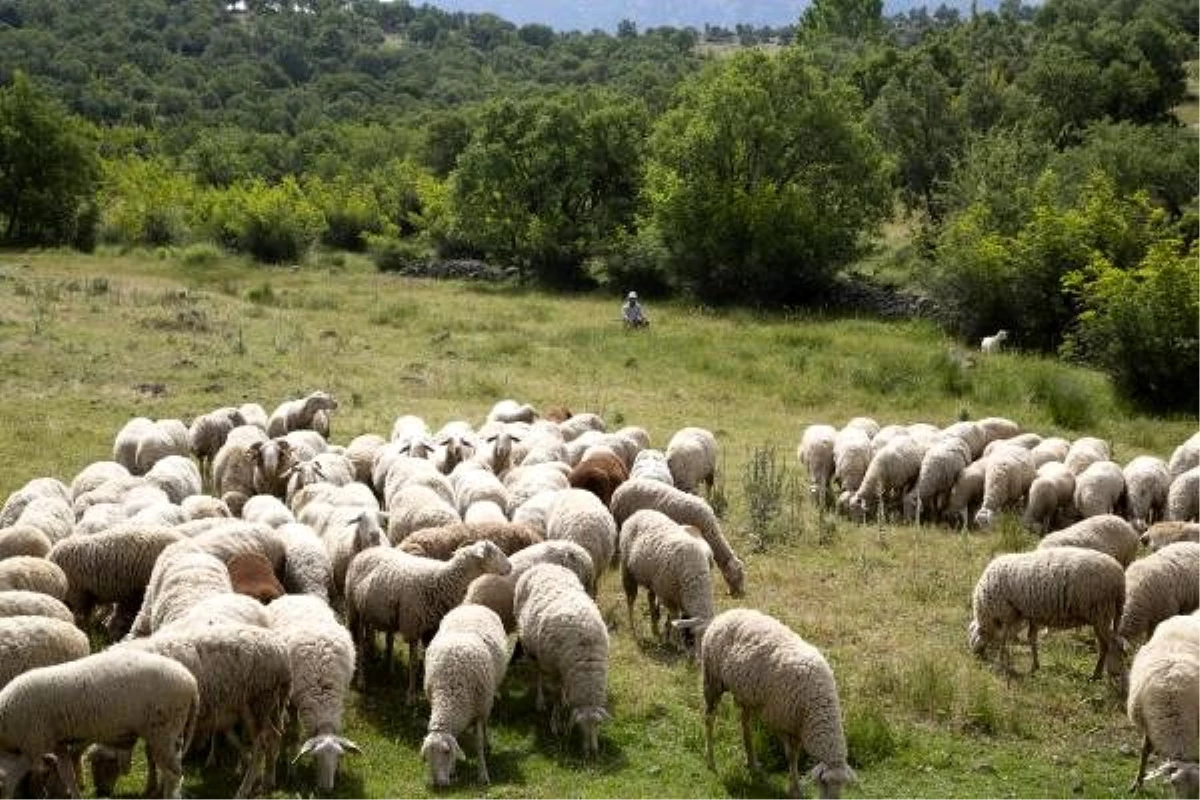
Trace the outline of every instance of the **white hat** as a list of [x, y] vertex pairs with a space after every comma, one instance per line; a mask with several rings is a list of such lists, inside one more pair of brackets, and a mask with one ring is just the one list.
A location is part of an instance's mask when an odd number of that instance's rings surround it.
[[627, 294], [627, 299], [631, 300], [635, 300], [638, 299], [638, 295], [637, 295], [636, 291], [632, 291]]

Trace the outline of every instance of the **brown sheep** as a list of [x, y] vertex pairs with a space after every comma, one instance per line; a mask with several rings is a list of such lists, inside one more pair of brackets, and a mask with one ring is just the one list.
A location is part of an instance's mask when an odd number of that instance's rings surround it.
[[264, 604], [284, 595], [286, 591], [274, 573], [271, 561], [260, 553], [254, 552], [244, 552], [232, 556], [226, 563], [234, 592], [243, 594], [253, 598]]
[[624, 461], [613, 453], [601, 449], [588, 454], [572, 469], [568, 476], [568, 481], [571, 487], [585, 489], [596, 495], [607, 507], [616, 488], [629, 477], [628, 469]]
[[509, 522], [475, 522], [471, 523], [458, 523], [415, 531], [407, 536], [397, 545], [398, 549], [411, 554], [444, 561], [450, 559], [459, 547], [476, 541], [487, 540], [496, 544], [506, 556], [543, 540], [543, 536], [527, 525]]

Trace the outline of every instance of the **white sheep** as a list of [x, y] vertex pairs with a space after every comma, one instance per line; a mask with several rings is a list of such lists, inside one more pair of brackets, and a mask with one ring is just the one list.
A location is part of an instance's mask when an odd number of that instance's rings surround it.
[[[32, 479], [19, 489], [8, 496], [0, 510], [0, 528], [6, 528], [15, 524], [30, 503], [39, 499], [59, 499], [70, 505], [75, 497], [62, 482], [55, 478], [44, 477]], [[112, 462], [102, 462], [118, 467]]]
[[975, 516], [975, 524], [983, 528], [990, 526], [998, 514], [1006, 508], [1021, 504], [1037, 474], [1029, 450], [1016, 446], [1006, 446], [988, 455], [985, 467], [983, 497], [981, 505]]
[[1003, 448], [1014, 447], [1026, 450], [1032, 454], [1033, 450], [1042, 443], [1042, 438], [1038, 433], [1026, 432], [1003, 438], [999, 438], [988, 442], [983, 451], [983, 455], [989, 455]]
[[75, 529], [75, 514], [70, 504], [60, 497], [36, 497], [23, 507], [10, 527], [38, 530], [53, 544], [71, 535]]
[[982, 353], [995, 353], [1000, 351], [1003, 342], [1007, 340], [1009, 333], [1006, 329], [1001, 329], [996, 334], [982, 337], [980, 347]]
[[339, 407], [338, 401], [326, 392], [318, 390], [303, 398], [284, 401], [272, 413], [267, 422], [266, 433], [271, 438], [282, 436], [291, 431], [302, 429], [318, 430], [318, 425], [325, 429], [317, 431], [323, 436], [328, 436], [328, 414]]
[[218, 498], [209, 495], [197, 494], [185, 498], [181, 501], [180, 506], [186, 521], [207, 518], [232, 518], [232, 513], [226, 503]]
[[802, 434], [797, 450], [798, 461], [805, 467], [809, 476], [809, 492], [819, 507], [826, 507], [829, 503], [829, 496], [835, 469], [834, 447], [838, 431], [833, 426], [825, 424], [813, 424], [806, 427]]
[[213, 459], [233, 429], [248, 422], [237, 407], [227, 406], [199, 415], [193, 419], [188, 429], [188, 443], [192, 454], [196, 456], [202, 477], [210, 478]]
[[461, 521], [461, 517], [456, 508], [435, 490], [424, 484], [404, 485], [389, 498], [388, 511], [388, 536], [390, 540], [398, 542], [409, 534], [422, 529], [450, 525]]
[[215, 594], [232, 593], [232, 585], [227, 568], [222, 560], [202, 550], [190, 540], [171, 544], [161, 552], [153, 567], [140, 608], [125, 639], [148, 636], [171, 622], [184, 616], [201, 600]]
[[[900, 501], [905, 493], [915, 484], [919, 476], [925, 448], [916, 440], [905, 432], [891, 437], [873, 456], [860, 486], [850, 499], [849, 506], [851, 513], [864, 520], [873, 509], [882, 516], [889, 501]], [[873, 447], [883, 434], [882, 432], [872, 441]]]
[[630, 469], [629, 478], [644, 478], [661, 481], [673, 486], [674, 482], [664, 451], [648, 448], [638, 452]]
[[1172, 480], [1168, 493], [1166, 516], [1168, 520], [1177, 521], [1196, 521], [1200, 516], [1200, 467], [1194, 467], [1181, 473]]
[[1200, 523], [1180, 521], [1162, 521], [1152, 525], [1141, 535], [1140, 542], [1152, 551], [1156, 551], [1167, 545], [1180, 541], [1189, 541], [1200, 542]]
[[0, 591], [13, 590], [22, 590], [40, 592], [51, 596], [60, 601], [65, 599], [69, 587], [67, 577], [60, 567], [46, 559], [29, 556], [16, 556], [0, 561]]
[[43, 593], [23, 590], [0, 590], [0, 618], [18, 616], [42, 616], [71, 623], [75, 620], [72, 612], [63, 602]]
[[701, 641], [700, 658], [705, 710], [705, 756], [709, 768], [715, 770], [713, 731], [718, 705], [725, 692], [730, 692], [741, 711], [744, 749], [750, 771], [759, 771], [750, 736], [752, 718], [757, 716], [768, 730], [783, 737], [789, 772], [789, 796], [801, 797], [801, 780], [797, 764], [802, 751], [817, 762], [809, 774], [819, 785], [821, 797], [839, 797], [843, 786], [857, 779], [849, 765], [836, 681], [822, 653], [775, 618], [752, 609], [732, 609], [719, 614], [709, 625]]
[[45, 616], [0, 616], [0, 689], [7, 685], [13, 678], [32, 669], [60, 663], [85, 657], [91, 652], [87, 635], [72, 623]]
[[537, 543], [514, 553], [509, 558], [512, 571], [505, 575], [485, 574], [471, 581], [462, 603], [485, 605], [499, 616], [506, 632], [513, 632], [516, 628], [516, 620], [513, 609], [513, 600], [516, 581], [527, 570], [538, 563], [553, 563], [571, 570], [580, 580], [590, 595], [595, 596], [595, 573], [591, 558], [585, 549], [573, 542], [561, 540], [551, 540]]
[[[860, 487], [872, 457], [871, 438], [861, 427], [848, 425], [838, 432], [834, 445], [834, 456], [835, 466], [834, 477], [843, 491], [853, 493]], [[874, 430], [878, 431], [877, 423]]]
[[547, 679], [558, 686], [557, 699], [552, 705], [550, 724], [553, 734], [567, 734], [572, 727], [579, 727], [583, 739], [585, 756], [596, 756], [599, 748], [599, 725], [610, 718], [607, 707], [607, 684], [609, 661], [609, 640], [606, 626], [597, 606], [573, 572], [555, 564], [538, 564], [527, 570], [518, 580], [515, 588], [514, 605], [519, 637], [523, 647], [537, 664], [536, 708], [540, 711], [545, 707], [543, 684]]
[[1200, 465], [1200, 431], [1198, 431], [1174, 449], [1168, 463], [1168, 469], [1173, 479], [1181, 474]]
[[138, 416], [128, 420], [117, 433], [114, 439], [112, 454], [113, 460], [122, 466], [131, 474], [140, 474], [137, 465], [137, 449], [143, 437], [153, 430], [154, 421], [147, 417]]
[[1118, 629], [1119, 635], [1128, 642], [1138, 641], [1150, 635], [1161, 621], [1175, 615], [1190, 613], [1200, 605], [1200, 543], [1184, 541], [1168, 545], [1130, 564], [1124, 575], [1125, 589], [1125, 602]]
[[345, 455], [355, 467], [355, 480], [365, 484], [371, 484], [371, 477], [376, 458], [383, 447], [387, 444], [387, 440], [379, 434], [367, 433], [353, 438], [346, 446]]
[[1163, 621], [1150, 639], [1135, 655], [1130, 671], [1127, 715], [1143, 738], [1137, 776], [1128, 791], [1139, 792], [1145, 775], [1149, 754], [1153, 751], [1166, 760], [1150, 777], [1165, 775], [1179, 798], [1194, 798], [1200, 791], [1200, 695], [1200, 620], [1194, 615], [1179, 615]]
[[1122, 648], [1117, 637], [1117, 624], [1120, 620], [1125, 596], [1125, 576], [1121, 565], [1110, 556], [1090, 549], [1065, 546], [997, 556], [987, 565], [977, 583], [972, 597], [973, 617], [968, 629], [968, 641], [971, 651], [983, 659], [991, 645], [999, 646], [1000, 666], [1011, 673], [1008, 642], [1026, 625], [1032, 657], [1031, 672], [1038, 670], [1038, 632], [1041, 627], [1064, 628], [1091, 625], [1097, 639], [1098, 659], [1091, 678], [1098, 679], [1104, 669], [1119, 680], [1123, 676]]
[[190, 447], [188, 441], [188, 432], [186, 426], [179, 419], [159, 419], [141, 433], [135, 452], [135, 467], [129, 471], [136, 475], [144, 475], [159, 461], [168, 456], [175, 455], [187, 458], [190, 454]]
[[496, 503], [502, 508], [508, 508], [510, 500], [508, 491], [499, 478], [489, 469], [479, 462], [470, 461], [461, 463], [448, 475], [454, 491], [454, 501], [456, 509], [461, 516], [473, 503], [483, 500], [489, 500]]
[[1118, 463], [1107, 460], [1100, 460], [1089, 464], [1082, 472], [1077, 474], [1073, 499], [1076, 511], [1082, 517], [1118, 513], [1121, 509], [1126, 489], [1124, 473]]
[[333, 791], [340, 760], [347, 753], [361, 753], [359, 746], [342, 735], [344, 709], [356, 661], [354, 643], [348, 631], [337, 619], [328, 605], [319, 598], [305, 595], [286, 595], [271, 602], [267, 608], [271, 629], [280, 636], [288, 648], [292, 678], [290, 707], [304, 738], [296, 759], [310, 754], [317, 764], [317, 787], [323, 791]]
[[1125, 487], [1126, 517], [1140, 530], [1145, 530], [1153, 523], [1164, 518], [1171, 479], [1167, 463], [1158, 457], [1144, 455], [1133, 458], [1123, 469]]
[[614, 518], [614, 514], [593, 494], [585, 489], [564, 489], [556, 494], [556, 501], [550, 510], [546, 524], [546, 539], [572, 541], [586, 549], [592, 559], [598, 584], [605, 570], [610, 566], [617, 551], [618, 524]]
[[227, 495], [241, 495], [241, 502], [256, 493], [258, 458], [262, 445], [267, 439], [265, 432], [254, 425], [244, 425], [233, 429], [228, 435], [225, 442], [215, 455], [212, 466], [213, 490], [216, 496], [228, 503]]
[[945, 434], [928, 448], [922, 458], [916, 482], [905, 498], [905, 510], [907, 515], [910, 511], [917, 525], [921, 524], [922, 516], [926, 513], [933, 519], [939, 518], [949, 503], [951, 492], [958, 477], [972, 461], [971, 446], [961, 435]]
[[570, 468], [565, 462], [555, 461], [514, 467], [504, 475], [503, 481], [508, 492], [510, 504], [506, 511], [511, 516], [517, 508], [537, 494], [571, 488], [569, 477]]
[[1040, 468], [1044, 464], [1050, 462], [1057, 462], [1064, 463], [1070, 450], [1070, 442], [1063, 437], [1047, 437], [1031, 449], [1031, 456], [1036, 466]]
[[490, 781], [486, 763], [488, 721], [494, 700], [505, 674], [509, 655], [504, 627], [495, 612], [482, 605], [463, 605], [448, 611], [426, 650], [424, 692], [430, 704], [430, 718], [420, 752], [427, 764], [431, 784], [437, 787], [448, 787], [455, 761], [465, 756], [456, 738], [466, 729], [473, 728], [478, 762], [478, 780], [485, 784]]
[[464, 545], [485, 540], [496, 544], [507, 556], [536, 543], [543, 541], [543, 537], [532, 528], [518, 523], [512, 523], [505, 519], [501, 522], [457, 523], [442, 527], [423, 529], [410, 534], [397, 544], [397, 548], [411, 554], [444, 561], [450, 559], [457, 550]]
[[53, 545], [48, 536], [38, 528], [31, 526], [18, 524], [0, 530], [0, 560], [18, 556], [45, 557]]
[[977, 421], [959, 421], [948, 426], [940, 432], [940, 437], [957, 437], [967, 444], [971, 454], [970, 459], [974, 460], [980, 457], [987, 443], [987, 432]]
[[311, 595], [325, 602], [329, 601], [333, 585], [333, 564], [324, 542], [309, 526], [298, 523], [290, 523], [277, 529], [284, 540], [285, 554], [285, 563], [282, 581], [289, 593]]
[[273, 495], [267, 494], [258, 494], [248, 498], [242, 508], [241, 517], [244, 521], [263, 524], [273, 528], [278, 528], [287, 524], [296, 522], [295, 516], [283, 501]]
[[719, 453], [718, 443], [713, 433], [706, 429], [698, 427], [684, 427], [673, 434], [669, 440], [665, 452], [675, 486], [687, 492], [694, 493], [701, 484], [705, 485], [710, 495], [713, 488]]
[[496, 402], [488, 412], [485, 421], [506, 423], [513, 422], [531, 422], [539, 416], [536, 408], [527, 403], [521, 403], [512, 399], [503, 399]]
[[1105, 440], [1094, 437], [1081, 437], [1071, 443], [1069, 450], [1064, 462], [1073, 473], [1078, 476], [1091, 464], [1098, 461], [1106, 461], [1111, 459], [1111, 448]]
[[380, 521], [379, 513], [368, 508], [344, 507], [334, 507], [329, 520], [319, 534], [325, 544], [332, 568], [332, 596], [336, 599], [342, 598], [346, 582], [346, 574], [351, 560], [359, 553], [369, 548], [387, 543]]
[[1116, 515], [1107, 514], [1088, 517], [1070, 526], [1046, 535], [1038, 544], [1039, 549], [1067, 546], [1083, 547], [1107, 554], [1117, 560], [1124, 569], [1136, 558], [1139, 544], [1139, 535], [1130, 523]]
[[995, 441], [1017, 437], [1021, 432], [1021, 427], [1017, 422], [1005, 417], [991, 416], [976, 421], [984, 433], [985, 446]]
[[1025, 511], [1022, 518], [1022, 524], [1028, 529], [1039, 534], [1054, 530], [1064, 519], [1074, 516], [1074, 503], [1075, 475], [1060, 461], [1048, 461], [1037, 467], [1037, 475], [1029, 487]]
[[589, 412], [579, 412], [558, 424], [558, 429], [563, 441], [569, 442], [589, 431], [605, 432], [606, 428], [605, 422], [599, 415]]
[[647, 589], [652, 632], [658, 636], [659, 603], [667, 609], [667, 624], [663, 626], [662, 634], [665, 640], [673, 629], [695, 639], [702, 636], [705, 628], [716, 614], [709, 563], [711, 552], [702, 539], [696, 538], [664, 514], [654, 510], [646, 509], [635, 512], [622, 523], [620, 534], [620, 559], [622, 584], [626, 599], [631, 634], [636, 632], [633, 610], [639, 586]]

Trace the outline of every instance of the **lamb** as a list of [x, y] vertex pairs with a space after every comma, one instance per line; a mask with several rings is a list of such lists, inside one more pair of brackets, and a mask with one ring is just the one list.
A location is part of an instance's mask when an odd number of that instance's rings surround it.
[[1111, 450], [1107, 442], [1095, 437], [1082, 437], [1072, 442], [1064, 462], [1077, 477], [1091, 464], [1098, 461], [1108, 461], [1111, 456]]
[[[609, 649], [608, 633], [598, 608], [573, 572], [555, 564], [538, 564], [526, 571], [517, 581], [514, 596], [514, 607], [520, 640], [525, 650], [537, 663], [537, 691], [535, 704], [538, 711], [544, 710], [543, 682], [548, 678], [559, 685], [558, 697], [551, 712], [551, 731], [555, 734], [565, 733], [577, 725], [582, 733], [585, 756], [596, 756], [599, 748], [599, 724], [611, 718], [606, 708]], [[569, 719], [564, 726], [562, 717]]]
[[1007, 340], [1009, 333], [1007, 330], [1002, 329], [993, 335], [982, 337], [980, 348], [982, 353], [995, 353], [1000, 351], [1003, 342]]
[[272, 601], [267, 609], [272, 630], [286, 643], [290, 658], [292, 685], [289, 704], [304, 739], [296, 758], [311, 754], [316, 763], [318, 788], [323, 791], [333, 791], [341, 758], [347, 753], [362, 753], [357, 745], [342, 735], [344, 709], [356, 661], [354, 643], [349, 633], [337, 619], [327, 604], [314, 596], [288, 595]]
[[200, 474], [207, 479], [211, 478], [211, 470], [214, 457], [224, 443], [229, 433], [235, 428], [247, 422], [241, 411], [235, 407], [222, 407], [194, 418], [188, 430], [188, 442], [190, 450], [198, 458]]
[[997, 556], [988, 564], [977, 583], [973, 595], [973, 618], [968, 629], [969, 648], [979, 657], [985, 658], [990, 645], [999, 645], [1001, 667], [1011, 673], [1008, 643], [1022, 625], [1027, 625], [1032, 657], [1031, 673], [1039, 668], [1037, 639], [1039, 627], [1062, 628], [1092, 625], [1098, 644], [1098, 659], [1091, 679], [1099, 679], [1103, 668], [1119, 680], [1123, 675], [1122, 648], [1117, 638], [1117, 624], [1121, 618], [1125, 597], [1125, 576], [1120, 564], [1110, 556], [1090, 549], [1065, 546]]
[[69, 608], [61, 601], [43, 593], [19, 590], [0, 591], [0, 618], [22, 616], [41, 616], [73, 623], [74, 617]]
[[1009, 446], [1000, 449], [988, 457], [985, 469], [983, 499], [980, 507], [975, 516], [975, 522], [980, 527], [985, 528], [991, 525], [997, 514], [1007, 507], [1021, 503], [1036, 476], [1036, 469], [1029, 451], [1021, 447]]
[[1138, 456], [1131, 460], [1123, 469], [1127, 518], [1140, 530], [1144, 530], [1156, 521], [1164, 518], [1171, 479], [1166, 462], [1159, 458], [1151, 456]]
[[0, 561], [0, 591], [11, 590], [24, 590], [44, 593], [60, 601], [65, 599], [68, 591], [68, 579], [62, 569], [56, 564], [45, 559], [28, 556], [16, 556]]
[[1200, 516], [1200, 467], [1195, 467], [1183, 472], [1172, 481], [1168, 493], [1166, 516], [1168, 520], [1177, 521], [1196, 521]]
[[165, 492], [171, 503], [179, 505], [186, 497], [200, 494], [202, 490], [202, 477], [200, 471], [192, 460], [182, 455], [169, 455], [158, 461], [148, 470], [145, 476], [149, 483]]
[[427, 763], [431, 785], [438, 787], [448, 787], [455, 761], [465, 756], [456, 738], [467, 728], [474, 728], [478, 767], [478, 779], [485, 784], [490, 780], [486, 765], [487, 727], [492, 705], [507, 668], [508, 654], [506, 635], [500, 619], [491, 609], [478, 605], [464, 605], [447, 612], [427, 649], [424, 691], [431, 708], [427, 731], [420, 753]]
[[[145, 740], [148, 759], [157, 775], [157, 795], [164, 797], [180, 797], [182, 773], [182, 752], [192, 735], [199, 705], [197, 681], [181, 664], [156, 654], [111, 650], [23, 673], [0, 690], [0, 749], [19, 753], [18, 773], [40, 764], [46, 754], [55, 754], [59, 775], [70, 796], [79, 797], [73, 759], [65, 755], [64, 746], [69, 742], [123, 742], [139, 737]], [[9, 786], [15, 785], [23, 775], [8, 775]]]
[[1160, 624], [1149, 641], [1138, 651], [1131, 665], [1127, 715], [1143, 737], [1137, 777], [1128, 790], [1133, 793], [1141, 788], [1150, 751], [1156, 751], [1166, 761], [1150, 776], [1166, 775], [1173, 786], [1176, 797], [1189, 798], [1200, 794], [1200, 734], [1200, 716], [1197, 711], [1200, 705], [1200, 621], [1194, 615], [1173, 617]]
[[664, 639], [674, 629], [696, 639], [702, 636], [705, 628], [716, 614], [709, 563], [710, 550], [702, 540], [694, 537], [662, 512], [646, 509], [634, 513], [622, 523], [620, 558], [622, 583], [626, 598], [631, 633], [636, 632], [633, 611], [639, 585], [647, 588], [652, 632], [658, 636], [659, 603], [666, 607], [668, 624], [663, 627]]
[[[283, 402], [273, 412], [267, 422], [266, 433], [271, 438], [282, 436], [291, 431], [301, 429], [317, 429], [317, 425], [323, 426], [322, 436], [328, 436], [328, 413], [340, 407], [337, 400], [325, 392], [318, 390], [301, 399], [294, 399]], [[317, 419], [323, 417], [323, 422]]]
[[327, 451], [317, 454], [309, 459], [298, 462], [292, 469], [291, 473], [287, 478], [286, 496], [290, 505], [295, 494], [304, 487], [321, 481], [338, 487], [354, 483], [356, 478], [356, 466], [345, 454]]
[[719, 451], [717, 440], [710, 430], [696, 427], [685, 427], [675, 432], [668, 442], [665, 452], [675, 486], [687, 492], [694, 493], [701, 483], [705, 484], [710, 495], [713, 488]]
[[[834, 477], [843, 491], [852, 493], [858, 490], [865, 475], [872, 456], [871, 437], [860, 427], [848, 425], [838, 432], [834, 445], [834, 458], [835, 464]], [[874, 429], [878, 431], [878, 424]]]
[[629, 516], [641, 509], [659, 510], [681, 525], [692, 525], [698, 529], [711, 550], [715, 561], [733, 597], [744, 596], [745, 571], [744, 564], [736, 555], [725, 537], [715, 514], [706, 502], [677, 488], [653, 480], [639, 479], [627, 481], [614, 494], [611, 508], [616, 523], [621, 526]]
[[596, 495], [606, 507], [609, 504], [613, 491], [629, 477], [629, 471], [624, 460], [611, 451], [599, 450], [590, 450], [571, 471], [567, 477], [569, 485], [574, 488], [585, 489]]
[[925, 451], [917, 441], [907, 434], [899, 434], [876, 452], [858, 489], [852, 496], [849, 503], [850, 512], [863, 520], [872, 509], [877, 509], [882, 517], [887, 500], [899, 500], [917, 481]]
[[393, 541], [401, 541], [408, 535], [421, 529], [448, 526], [462, 521], [456, 508], [434, 489], [422, 484], [404, 485], [389, 498], [388, 508], [389, 512], [388, 537]]
[[713, 749], [713, 730], [719, 701], [728, 690], [741, 710], [743, 742], [750, 771], [759, 771], [752, 745], [751, 718], [758, 716], [768, 730], [783, 736], [789, 767], [789, 795], [801, 797], [801, 780], [797, 764], [802, 750], [818, 762], [809, 775], [818, 783], [821, 797], [839, 797], [843, 786], [857, 779], [847, 761], [847, 751], [836, 682], [827, 661], [818, 650], [777, 619], [752, 609], [733, 609], [719, 614], [709, 625], [701, 641], [700, 658], [705, 707], [705, 758], [710, 769], [716, 770]]
[[927, 509], [931, 518], [938, 519], [949, 502], [951, 492], [958, 477], [972, 461], [971, 448], [965, 439], [956, 435], [945, 435], [930, 446], [922, 458], [916, 482], [911, 490], [905, 497], [905, 507], [906, 513], [910, 508], [917, 525], [921, 524], [922, 515]]
[[1106, 460], [1100, 460], [1092, 463], [1077, 475], [1074, 496], [1074, 504], [1080, 516], [1087, 517], [1103, 514], [1117, 513], [1120, 509], [1126, 490], [1124, 474], [1117, 463]]
[[285, 589], [276, 577], [270, 560], [258, 552], [236, 553], [225, 562], [228, 570], [233, 591], [252, 598], [264, 605], [286, 594]]
[[477, 604], [487, 606], [499, 616], [506, 633], [510, 633], [516, 629], [516, 619], [513, 607], [516, 580], [526, 571], [538, 563], [554, 563], [573, 571], [590, 595], [595, 596], [595, 573], [591, 559], [586, 550], [573, 542], [561, 540], [551, 540], [538, 543], [510, 555], [511, 572], [505, 575], [485, 574], [473, 580], [469, 586], [463, 600], [463, 604]]
[[1191, 613], [1200, 605], [1200, 586], [1196, 577], [1200, 572], [1200, 543], [1187, 541], [1174, 543], [1130, 564], [1124, 576], [1125, 604], [1117, 632], [1125, 641], [1134, 642], [1149, 636], [1160, 622], [1174, 615]]
[[663, 451], [655, 449], [643, 449], [637, 455], [630, 469], [629, 478], [643, 478], [657, 480], [674, 487], [674, 481], [672, 476]]
[[1074, 514], [1074, 503], [1075, 475], [1060, 461], [1048, 461], [1037, 467], [1037, 475], [1029, 486], [1026, 508], [1022, 518], [1022, 524], [1028, 529], [1039, 534], [1052, 530], [1065, 518]]
[[837, 432], [833, 426], [825, 424], [812, 424], [805, 428], [797, 449], [797, 459], [807, 470], [809, 477], [809, 492], [819, 507], [824, 508], [829, 504], [829, 495], [835, 469], [834, 449]]
[[1168, 469], [1172, 478], [1176, 478], [1183, 473], [1200, 465], [1200, 431], [1197, 431], [1183, 443], [1174, 449], [1168, 463]]
[[[361, 575], [347, 575], [346, 586], [347, 625], [355, 636], [361, 658], [367, 628], [399, 633], [409, 645], [409, 662], [408, 703], [415, 702], [419, 667], [417, 656], [418, 641], [432, 634], [445, 613], [461, 602], [471, 581], [485, 573], [506, 574], [511, 570], [511, 565], [501, 549], [491, 541], [480, 541], [461, 548], [446, 562], [407, 554], [392, 549], [393, 556], [379, 557], [373, 568]], [[356, 561], [372, 551], [368, 550], [356, 556]]]
[[1192, 522], [1165, 521], [1152, 524], [1139, 540], [1152, 551], [1156, 551], [1170, 544], [1180, 541], [1191, 541], [1200, 542], [1200, 523]]
[[459, 523], [437, 528], [427, 528], [408, 535], [396, 546], [407, 553], [443, 561], [450, 559], [456, 550], [466, 544], [485, 540], [495, 543], [506, 556], [542, 541], [543, 537], [530, 527], [505, 521], [498, 523]]
[[566, 489], [557, 493], [555, 504], [551, 507], [546, 523], [546, 538], [573, 541], [586, 549], [592, 560], [598, 582], [603, 573], [612, 562], [617, 552], [617, 524], [611, 511], [592, 493], [582, 489]]
[[71, 623], [45, 616], [9, 616], [0, 618], [0, 690], [17, 676], [33, 669], [82, 658], [90, 654], [89, 637]]
[[1066, 546], [1083, 547], [1107, 554], [1117, 560], [1124, 569], [1136, 558], [1139, 544], [1138, 534], [1132, 525], [1119, 516], [1110, 514], [1088, 517], [1073, 525], [1045, 536], [1038, 544], [1038, 549]]

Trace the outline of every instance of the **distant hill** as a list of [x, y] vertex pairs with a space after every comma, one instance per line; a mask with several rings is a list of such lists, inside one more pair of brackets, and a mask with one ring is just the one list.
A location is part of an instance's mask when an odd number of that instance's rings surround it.
[[[796, 23], [811, 0], [434, 0], [429, 4], [451, 11], [491, 13], [516, 24], [541, 23], [560, 31], [599, 29], [613, 32], [622, 19], [631, 19], [641, 29], [664, 26], [704, 28], [706, 24], [730, 28], [740, 23], [761, 26], [780, 27]], [[884, 14], [891, 15], [924, 5], [931, 13], [942, 1], [926, 2], [919, 0], [885, 0]], [[970, 7], [970, 0], [946, 0], [947, 4], [966, 12]], [[978, 0], [979, 10], [998, 7], [1000, 0]]]

